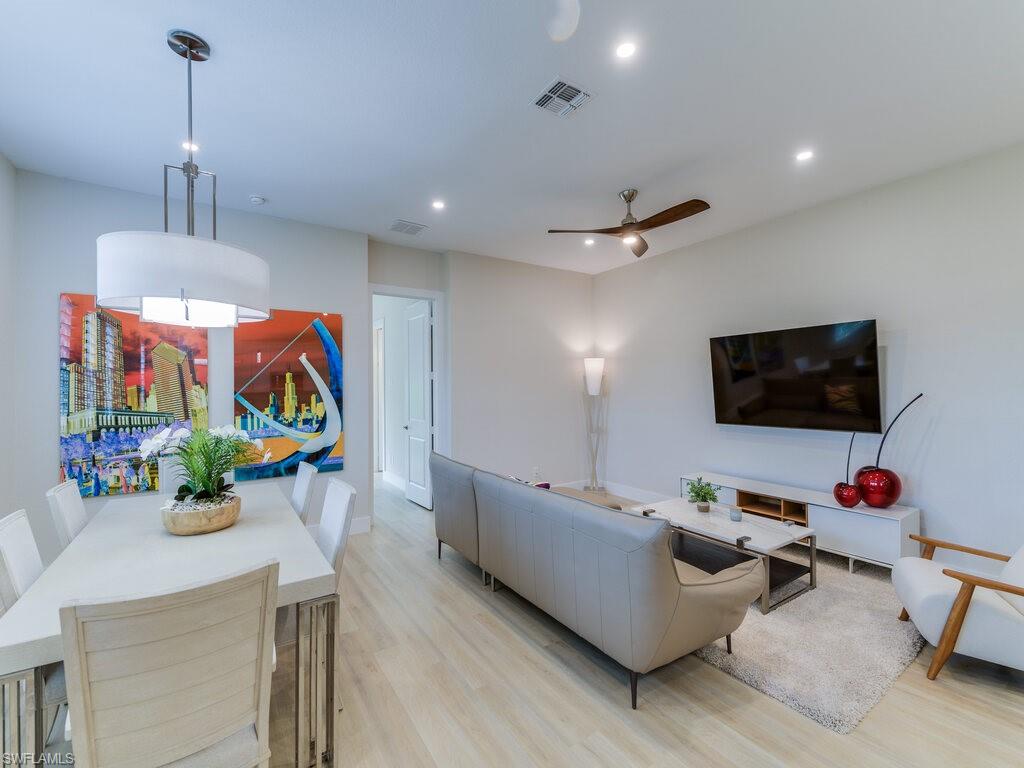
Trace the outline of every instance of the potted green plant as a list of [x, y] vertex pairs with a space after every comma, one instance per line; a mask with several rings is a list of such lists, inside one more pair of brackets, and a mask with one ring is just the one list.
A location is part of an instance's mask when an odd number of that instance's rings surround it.
[[688, 481], [687, 486], [688, 498], [689, 502], [696, 504], [698, 511], [706, 513], [710, 511], [710, 504], [718, 501], [717, 491], [721, 489], [703, 480], [699, 475], [695, 481]]
[[168, 501], [162, 509], [163, 524], [168, 531], [176, 535], [193, 535], [220, 530], [234, 524], [239, 518], [241, 499], [231, 492], [233, 485], [225, 480], [225, 475], [239, 465], [259, 461], [263, 442], [249, 438], [247, 433], [230, 426], [192, 432], [180, 430], [172, 435], [157, 435], [144, 446], [144, 451], [170, 453], [175, 457], [177, 474], [183, 480], [172, 500]]

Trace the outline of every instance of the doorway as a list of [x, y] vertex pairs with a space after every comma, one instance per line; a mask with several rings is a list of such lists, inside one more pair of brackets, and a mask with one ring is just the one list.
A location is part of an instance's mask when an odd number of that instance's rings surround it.
[[444, 413], [443, 341], [441, 332], [443, 296], [432, 292], [414, 292], [376, 287], [372, 295], [372, 332], [373, 452], [376, 477], [399, 491], [409, 500], [428, 509], [432, 508], [432, 492], [429, 473], [429, 455], [432, 450], [444, 450], [446, 435]]

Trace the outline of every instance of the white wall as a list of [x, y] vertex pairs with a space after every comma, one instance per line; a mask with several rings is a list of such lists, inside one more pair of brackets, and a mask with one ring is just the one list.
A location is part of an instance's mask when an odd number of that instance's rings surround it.
[[[58, 451], [56, 421], [58, 397], [57, 356], [58, 296], [61, 291], [95, 293], [95, 238], [104, 232], [125, 229], [158, 229], [162, 227], [161, 199], [18, 171], [18, 301], [16, 390], [13, 402], [20, 403], [17, 439], [5, 437], [4, 450], [12, 453], [18, 481], [14, 490], [17, 505], [27, 506], [45, 557], [52, 556], [55, 545], [43, 492], [57, 481]], [[337, 312], [344, 315], [343, 354], [346, 360], [344, 390], [345, 468], [340, 474], [358, 489], [356, 518], [369, 516], [372, 502], [369, 423], [370, 373], [370, 313], [367, 266], [367, 236], [231, 210], [220, 210], [219, 237], [256, 252], [270, 263], [272, 307]], [[224, 423], [232, 420], [233, 366], [232, 331], [222, 329], [210, 333], [211, 423]], [[319, 478], [312, 508], [319, 509], [327, 477]], [[290, 487], [291, 478], [269, 481]], [[88, 503], [94, 511], [99, 500]], [[126, 498], [119, 503], [140, 503]]]
[[[923, 528], [931, 535], [1007, 552], [1024, 543], [1024, 517], [1019, 489], [1024, 453], [1024, 223], [1024, 146], [876, 189], [596, 276], [594, 283], [595, 334], [598, 347], [608, 358], [609, 420], [608, 479], [676, 495], [681, 472], [705, 469], [827, 490], [843, 477], [849, 434], [715, 425], [707, 339], [719, 335], [877, 317], [883, 358], [884, 405], [888, 419], [919, 390], [927, 395], [901, 419], [886, 443], [882, 464], [899, 472], [905, 483], [903, 502], [923, 507]], [[858, 435], [853, 466], [873, 463], [880, 436]]]
[[[16, 349], [15, 334], [16, 261], [15, 236], [16, 208], [16, 171], [4, 155], [0, 153], [0, 332], [7, 341], [9, 350]], [[8, 451], [13, 449], [14, 437], [10, 422], [12, 410], [14, 381], [16, 366], [11, 364], [17, 362], [9, 357], [8, 364], [0, 373], [0, 403], [4, 404], [6, 415], [5, 435], [0, 444], [4, 446], [0, 451], [0, 518], [16, 509], [16, 495], [13, 490], [14, 475]]]
[[406, 433], [402, 426], [407, 423], [408, 401], [408, 334], [405, 319], [405, 309], [417, 300], [388, 296], [373, 296], [373, 317], [375, 324], [379, 321], [383, 322], [384, 332], [384, 391], [385, 446], [384, 465], [385, 477], [393, 482], [400, 481], [403, 491], [408, 477], [408, 459], [405, 442]]
[[454, 252], [445, 255], [449, 304], [452, 383], [452, 451], [454, 458], [500, 473], [529, 478], [535, 466], [545, 481], [573, 481], [586, 476], [582, 359], [591, 351], [591, 278], [584, 274]]
[[442, 254], [422, 249], [401, 246], [385, 243], [370, 239], [368, 245], [369, 279], [371, 283], [409, 288], [438, 291], [443, 291], [447, 288]]

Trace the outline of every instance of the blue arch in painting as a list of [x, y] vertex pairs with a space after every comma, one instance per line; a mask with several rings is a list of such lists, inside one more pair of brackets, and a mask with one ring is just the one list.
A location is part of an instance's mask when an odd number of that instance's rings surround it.
[[[241, 467], [235, 470], [235, 481], [264, 479], [294, 475], [300, 462], [305, 461], [319, 468], [328, 458], [335, 444], [310, 454], [297, 451], [280, 461]], [[320, 318], [316, 318], [310, 325], [317, 334], [324, 349], [328, 370], [328, 388], [342, 418], [342, 434], [344, 433], [343, 398], [343, 360], [341, 352], [334, 338]], [[323, 419], [317, 425], [317, 432], [324, 427]], [[343, 462], [337, 468], [343, 468]]]

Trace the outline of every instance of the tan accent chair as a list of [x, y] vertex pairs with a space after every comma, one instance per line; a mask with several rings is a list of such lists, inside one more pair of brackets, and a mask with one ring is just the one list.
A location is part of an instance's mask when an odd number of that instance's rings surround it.
[[751, 559], [711, 575], [672, 557], [671, 530], [667, 521], [623, 513], [477, 470], [473, 474], [479, 529], [479, 565], [491, 575], [492, 589], [496, 578], [629, 669], [632, 705], [635, 710], [638, 676], [671, 662], [737, 630], [744, 618], [750, 603], [761, 593], [763, 576], [761, 560]]
[[[433, 494], [433, 506], [439, 560], [441, 556], [443, 542], [458, 551], [472, 563], [479, 565], [478, 527], [476, 497], [473, 482], [474, 468], [432, 452], [429, 461]], [[482, 572], [482, 577], [486, 585], [486, 572]]]

